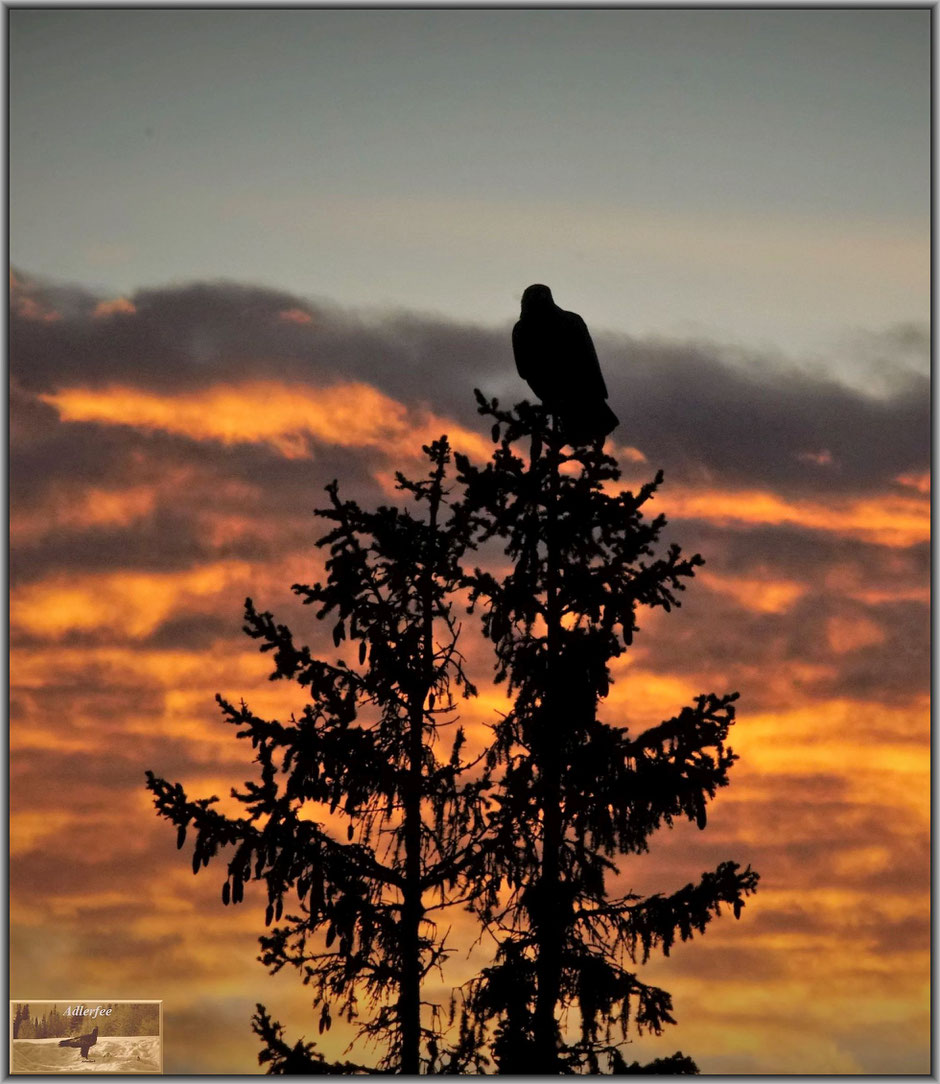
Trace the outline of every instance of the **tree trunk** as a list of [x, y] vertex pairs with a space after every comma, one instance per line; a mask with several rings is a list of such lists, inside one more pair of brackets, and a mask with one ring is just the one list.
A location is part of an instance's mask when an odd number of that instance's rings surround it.
[[546, 540], [547, 546], [546, 565], [547, 683], [535, 753], [540, 775], [543, 837], [541, 867], [536, 898], [536, 913], [532, 916], [536, 942], [536, 973], [537, 989], [534, 1026], [537, 1072], [554, 1075], [558, 1073], [555, 1009], [560, 991], [563, 927], [560, 921], [561, 885], [560, 855], [563, 831], [561, 805], [561, 720], [559, 711], [561, 610], [558, 595], [557, 503], [560, 444], [557, 421], [554, 417], [548, 458], [549, 476]]
[[420, 952], [420, 925], [423, 915], [421, 879], [421, 769], [423, 703], [415, 701], [411, 709], [408, 792], [405, 801], [405, 885], [402, 912], [402, 971], [398, 1006], [401, 1046], [399, 1073], [416, 1076], [420, 1070], [420, 997], [421, 975]]
[[425, 702], [433, 684], [434, 656], [433, 629], [433, 592], [437, 521], [441, 495], [440, 488], [442, 470], [439, 465], [437, 480], [429, 502], [428, 540], [419, 599], [423, 624], [421, 649], [423, 654], [421, 678], [413, 692], [410, 707], [408, 743], [408, 782], [404, 802], [405, 879], [402, 913], [402, 942], [403, 964], [398, 1008], [401, 1039], [400, 1074], [417, 1076], [420, 1071], [421, 1023], [421, 992], [420, 925], [423, 918], [421, 815]]

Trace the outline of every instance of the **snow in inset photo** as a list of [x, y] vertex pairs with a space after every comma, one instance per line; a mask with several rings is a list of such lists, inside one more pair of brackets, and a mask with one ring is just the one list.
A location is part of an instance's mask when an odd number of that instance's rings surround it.
[[74, 999], [70, 1001], [10, 1001], [11, 1030], [10, 1072], [14, 1074], [83, 1073], [140, 1073], [159, 1074], [163, 1072], [162, 1001], [91, 1001]]

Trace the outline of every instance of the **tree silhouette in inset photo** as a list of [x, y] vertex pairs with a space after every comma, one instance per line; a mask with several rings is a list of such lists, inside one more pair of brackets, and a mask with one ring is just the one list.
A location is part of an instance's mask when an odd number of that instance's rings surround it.
[[[596, 354], [583, 345], [583, 361], [601, 382], [566, 411], [557, 390], [531, 380], [545, 404], [503, 409], [477, 391], [479, 412], [491, 422], [495, 453], [483, 466], [452, 450], [445, 436], [424, 448], [428, 473], [416, 481], [396, 475], [403, 506], [365, 510], [328, 485], [325, 581], [292, 589], [330, 628], [337, 658], [327, 661], [296, 641], [289, 628], [246, 600], [245, 630], [273, 660], [272, 680], [293, 680], [308, 694], [304, 708], [286, 721], [268, 720], [218, 697], [224, 718], [251, 747], [258, 778], [230, 792], [245, 814], [229, 817], [216, 808], [218, 798], [190, 799], [182, 786], [146, 773], [158, 813], [176, 826], [179, 848], [192, 832], [194, 873], [225, 852], [223, 904], [239, 904], [249, 881], [264, 883], [267, 900], [260, 959], [273, 973], [291, 964], [310, 988], [321, 1035], [338, 1015], [379, 1053], [375, 1065], [330, 1062], [304, 1037], [292, 1045], [261, 1003], [252, 1022], [269, 1073], [417, 1073], [676, 1074], [699, 1072], [682, 1052], [642, 1065], [623, 1054], [632, 1037], [674, 1024], [670, 995], [637, 975], [650, 956], [700, 932], [725, 909], [739, 916], [758, 874], [729, 860], [683, 887], [645, 897], [614, 892], [619, 858], [645, 852], [655, 831], [685, 817], [704, 829], [707, 810], [736, 758], [727, 744], [737, 694], [704, 692], [672, 718], [634, 736], [607, 706], [612, 662], [631, 647], [639, 607], [672, 609], [702, 560], [673, 544], [659, 551], [665, 517], [643, 518], [662, 474], [633, 493], [621, 487], [617, 463], [602, 447], [617, 420], [608, 406]], [[448, 921], [456, 908], [475, 924], [477, 953], [491, 947], [490, 962], [443, 1003], [427, 994], [427, 975], [446, 976]], [[459, 724], [458, 704], [484, 680], [506, 685], [508, 711], [492, 718], [486, 735], [469, 742]], [[493, 660], [471, 675], [461, 647], [461, 619]], [[581, 322], [536, 291], [536, 314], [578, 332]], [[533, 375], [541, 357], [536, 336], [514, 336], [517, 362]]]

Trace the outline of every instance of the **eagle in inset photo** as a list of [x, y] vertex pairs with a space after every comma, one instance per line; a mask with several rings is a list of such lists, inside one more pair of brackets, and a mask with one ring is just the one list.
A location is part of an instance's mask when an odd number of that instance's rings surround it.
[[58, 1045], [61, 1047], [73, 1047], [80, 1048], [82, 1058], [87, 1060], [89, 1049], [97, 1043], [98, 1027], [96, 1026], [91, 1033], [68, 1039], [61, 1040]]
[[522, 294], [520, 318], [512, 331], [513, 351], [519, 375], [526, 381], [547, 409], [558, 418], [563, 436], [570, 444], [584, 444], [602, 440], [619, 424], [619, 420], [607, 403], [608, 394], [592, 339], [584, 321], [578, 314], [561, 309], [554, 301], [549, 287], [533, 283]]

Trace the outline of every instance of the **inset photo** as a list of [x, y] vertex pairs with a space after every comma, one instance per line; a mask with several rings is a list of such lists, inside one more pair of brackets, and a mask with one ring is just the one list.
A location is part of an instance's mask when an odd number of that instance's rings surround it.
[[76, 1000], [66, 1001], [10, 1000], [10, 1070], [11, 1074], [94, 1073], [123, 1074], [163, 1074], [163, 1024], [162, 1001], [92, 1000]]

